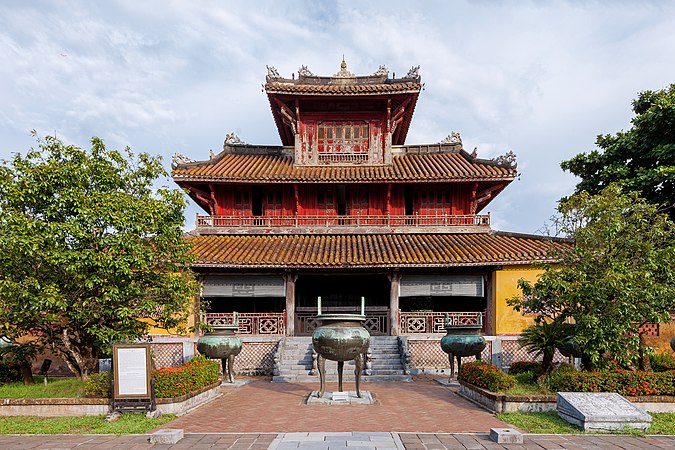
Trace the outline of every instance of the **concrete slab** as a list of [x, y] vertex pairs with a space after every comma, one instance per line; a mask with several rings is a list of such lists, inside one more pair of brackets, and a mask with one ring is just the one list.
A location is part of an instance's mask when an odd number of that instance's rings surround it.
[[172, 445], [177, 443], [184, 437], [183, 429], [160, 429], [149, 436], [149, 442], [153, 444], [167, 444]]
[[348, 396], [346, 398], [343, 396], [338, 396], [339, 400], [334, 400], [334, 392], [326, 391], [323, 397], [318, 397], [318, 391], [312, 391], [307, 398], [306, 403], [308, 405], [371, 405], [375, 403], [375, 401], [370, 391], [361, 391], [362, 397], [360, 398], [356, 396], [356, 391], [347, 391]]
[[240, 388], [254, 381], [256, 381], [252, 379], [236, 379], [231, 383], [226, 381], [222, 381], [220, 387], [223, 388]]
[[569, 422], [580, 427], [586, 431], [620, 431], [628, 428], [632, 428], [644, 431], [648, 429], [653, 418], [640, 408], [636, 406], [617, 393], [596, 393], [560, 392], [557, 396], [557, 410], [560, 417]]
[[460, 385], [458, 381], [457, 380], [453, 380], [451, 381], [447, 378], [436, 378], [433, 380], [440, 384], [447, 387], [459, 387]]
[[491, 428], [489, 434], [490, 440], [499, 444], [523, 444], [523, 434], [516, 430], [512, 428]]

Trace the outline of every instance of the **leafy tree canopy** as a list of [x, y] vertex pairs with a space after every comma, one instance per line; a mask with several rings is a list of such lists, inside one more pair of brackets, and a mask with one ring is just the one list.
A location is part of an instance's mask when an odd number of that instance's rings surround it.
[[632, 106], [635, 116], [632, 120], [632, 127], [627, 131], [622, 131], [612, 135], [599, 135], [596, 142], [599, 150], [579, 154], [570, 159], [561, 163], [562, 168], [581, 178], [576, 187], [577, 192], [585, 191], [596, 195], [613, 182], [619, 182], [627, 189], [639, 192], [641, 196], [649, 201], [667, 208], [671, 219], [675, 217], [675, 84], [671, 84], [668, 88], [656, 91], [645, 90], [633, 101]]
[[102, 348], [111, 342], [138, 338], [147, 334], [150, 322], [162, 327], [173, 328], [185, 323], [191, 301], [196, 293], [196, 282], [187, 267], [190, 261], [189, 246], [182, 238], [184, 198], [180, 191], [166, 188], [153, 189], [153, 181], [166, 174], [159, 158], [142, 153], [135, 156], [129, 148], [122, 152], [107, 149], [101, 139], [93, 138], [90, 152], [67, 144], [54, 137], [47, 137], [25, 155], [17, 154], [0, 165], [0, 334], [35, 349], [49, 348], [64, 359], [76, 375], [84, 379], [95, 370]]
[[639, 330], [645, 323], [658, 323], [670, 320], [670, 311], [675, 310], [675, 225], [667, 215], [658, 213], [655, 205], [639, 198], [635, 192], [623, 193], [618, 185], [612, 184], [595, 196], [582, 192], [560, 202], [555, 222], [557, 228], [571, 238], [571, 245], [555, 250], [553, 256], [560, 262], [556, 264], [542, 264], [544, 271], [534, 284], [520, 279], [519, 286], [525, 295], [508, 300], [519, 311], [528, 311], [548, 320], [571, 320], [576, 324], [574, 341], [593, 362], [598, 362], [603, 353], [610, 352], [621, 362], [630, 364], [645, 350]]

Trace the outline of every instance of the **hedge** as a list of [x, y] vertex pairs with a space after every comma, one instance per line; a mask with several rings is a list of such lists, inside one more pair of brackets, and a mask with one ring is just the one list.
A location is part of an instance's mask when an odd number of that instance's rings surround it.
[[670, 395], [675, 395], [675, 371], [657, 372], [622, 370], [624, 369], [614, 369], [606, 372], [568, 371], [555, 371], [547, 378], [546, 383], [550, 390], [557, 392], [616, 392], [625, 396]]
[[508, 373], [512, 375], [529, 372], [533, 372], [540, 373], [542, 366], [540, 362], [532, 361], [518, 361], [514, 362], [510, 365]]
[[462, 365], [458, 375], [458, 380], [463, 381], [494, 392], [500, 392], [508, 390], [516, 385], [517, 381], [514, 377], [503, 372], [498, 368], [490, 364], [479, 361], [467, 363]]
[[177, 397], [202, 388], [215, 383], [218, 381], [219, 370], [220, 366], [218, 362], [209, 360], [201, 356], [196, 356], [188, 362], [179, 367], [169, 367], [157, 369], [152, 372], [152, 376], [155, 381], [155, 396], [158, 398], [164, 398]]

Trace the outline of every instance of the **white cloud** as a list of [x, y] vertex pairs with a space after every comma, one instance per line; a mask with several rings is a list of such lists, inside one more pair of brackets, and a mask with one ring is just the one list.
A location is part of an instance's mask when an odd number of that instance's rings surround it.
[[267, 63], [288, 76], [303, 64], [319, 75], [336, 73], [343, 53], [353, 73], [372, 74], [382, 63], [399, 76], [418, 63], [425, 83], [408, 137], [410, 143], [437, 142], [452, 131], [459, 131], [469, 152], [476, 145], [481, 157], [492, 158], [511, 149], [517, 153], [522, 176], [489, 205], [494, 226], [514, 231], [536, 232], [553, 212], [558, 198], [571, 192], [576, 180], [560, 171], [559, 161], [593, 148], [596, 134], [611, 133], [630, 126], [630, 102], [640, 90], [661, 88], [675, 80], [675, 10], [674, 5], [657, 3], [561, 2], [385, 2], [259, 2], [57, 2], [3, 4], [0, 19], [0, 81], [0, 131], [3, 137], [0, 159], [31, 146], [29, 130], [57, 134], [84, 146], [92, 135], [101, 135], [110, 145], [160, 153], [167, 160], [176, 150], [196, 159], [207, 158], [209, 149], [219, 150], [226, 132], [234, 131], [247, 142], [263, 144], [280, 143], [262, 88]]

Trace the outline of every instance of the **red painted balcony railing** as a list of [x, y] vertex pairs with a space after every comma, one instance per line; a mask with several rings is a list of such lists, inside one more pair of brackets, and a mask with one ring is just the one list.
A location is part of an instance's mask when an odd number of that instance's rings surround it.
[[207, 216], [197, 215], [196, 222], [196, 227], [258, 227], [262, 228], [285, 227], [388, 227], [447, 226], [469, 226], [490, 227], [490, 217], [488, 213], [484, 215], [412, 215], [378, 216], [365, 215], [359, 216]]

